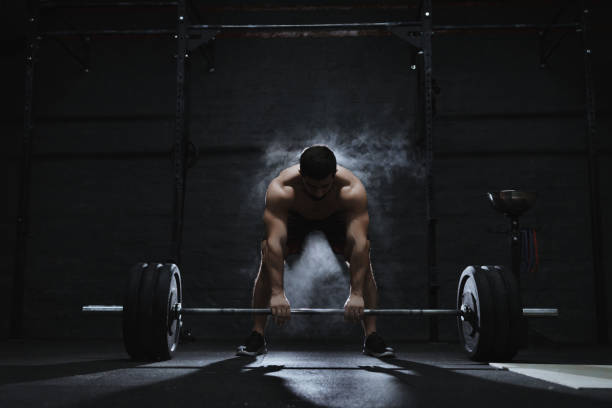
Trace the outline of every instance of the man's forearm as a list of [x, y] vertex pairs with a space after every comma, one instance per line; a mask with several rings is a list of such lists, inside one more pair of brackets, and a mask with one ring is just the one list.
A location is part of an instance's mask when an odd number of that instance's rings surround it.
[[350, 260], [350, 265], [349, 269], [351, 286], [351, 294], [363, 296], [364, 280], [365, 280], [366, 272], [369, 266], [369, 258], [368, 254], [369, 250], [366, 243], [361, 243], [359, 244], [355, 244], [351, 253]]
[[284, 291], [284, 284], [283, 280], [284, 270], [284, 261], [281, 243], [279, 242], [268, 241], [267, 266], [269, 277], [270, 287], [272, 294], [281, 293]]

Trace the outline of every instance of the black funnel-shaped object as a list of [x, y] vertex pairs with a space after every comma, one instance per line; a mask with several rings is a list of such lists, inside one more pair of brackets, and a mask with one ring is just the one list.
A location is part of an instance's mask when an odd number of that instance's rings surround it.
[[512, 217], [517, 217], [521, 215], [532, 207], [536, 201], [537, 195], [535, 192], [530, 192], [511, 190], [503, 190], [498, 192], [488, 192], [487, 195], [494, 209], [505, 214], [506, 215]]

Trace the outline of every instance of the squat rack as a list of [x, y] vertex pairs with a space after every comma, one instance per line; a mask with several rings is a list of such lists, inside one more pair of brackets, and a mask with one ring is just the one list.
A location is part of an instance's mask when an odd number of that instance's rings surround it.
[[[87, 50], [90, 36], [98, 35], [129, 36], [172, 36], [176, 41], [176, 96], [174, 137], [172, 155], [174, 172], [172, 241], [170, 259], [180, 265], [184, 216], [185, 188], [189, 155], [189, 136], [187, 130], [186, 81], [186, 69], [191, 44], [206, 45], [211, 57], [215, 38], [228, 31], [241, 32], [243, 36], [256, 36], [264, 38], [290, 38], [310, 36], [317, 33], [338, 37], [369, 35], [386, 30], [408, 42], [417, 50], [417, 64], [420, 83], [421, 130], [425, 143], [424, 151], [426, 179], [425, 183], [427, 236], [428, 307], [439, 308], [439, 289], [437, 267], [436, 231], [437, 217], [433, 173], [433, 116], [432, 37], [434, 33], [455, 32], [469, 30], [539, 30], [541, 46], [550, 30], [574, 30], [581, 33], [584, 52], [586, 135], [588, 147], [589, 183], [591, 214], [592, 249], [594, 262], [594, 279], [598, 342], [608, 344], [605, 288], [604, 281], [598, 161], [595, 140], [595, 109], [591, 60], [591, 51], [588, 40], [589, 10], [584, 7], [580, 22], [565, 24], [557, 24], [558, 12], [551, 24], [498, 24], [476, 25], [432, 25], [432, 0], [419, 0], [418, 19], [414, 21], [368, 22], [324, 24], [261, 24], [227, 25], [189, 24], [186, 0], [164, 1], [128, 1], [106, 2], [51, 1], [27, 0], [25, 80], [24, 129], [22, 140], [17, 227], [17, 239], [10, 325], [10, 337], [22, 337], [22, 330], [29, 223], [33, 122], [33, 83], [36, 58], [41, 40], [46, 37], [55, 38], [79, 36]], [[176, 26], [172, 28], [130, 29], [59, 30], [42, 32], [37, 29], [41, 9], [86, 8], [92, 7], [176, 7]], [[544, 64], [562, 40], [558, 39], [549, 49], [541, 47], [540, 64]], [[438, 341], [437, 317], [431, 316], [429, 325], [431, 341]], [[90, 62], [65, 47], [63, 48], [88, 71]]]

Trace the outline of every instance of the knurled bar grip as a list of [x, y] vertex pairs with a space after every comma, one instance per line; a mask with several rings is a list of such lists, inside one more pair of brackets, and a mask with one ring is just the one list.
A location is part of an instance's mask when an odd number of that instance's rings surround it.
[[[461, 315], [461, 311], [454, 309], [364, 309], [364, 315], [420, 315], [424, 316], [435, 315]], [[257, 309], [249, 308], [181, 308], [180, 313], [184, 315], [203, 314], [271, 314], [271, 310], [266, 308]], [[346, 311], [343, 309], [291, 308], [291, 314], [315, 315], [343, 315]], [[557, 308], [523, 308], [523, 316], [528, 317], [557, 317], [559, 314]], [[87, 305], [82, 307], [82, 312], [95, 313], [121, 313], [123, 310], [123, 306]]]
[[[364, 314], [369, 315], [426, 315], [439, 314], [456, 315], [458, 310], [452, 309], [364, 309]], [[180, 311], [184, 314], [271, 314], [271, 310], [266, 308], [260, 309], [251, 309], [247, 308], [243, 309], [221, 308], [184, 308]], [[316, 315], [344, 315], [345, 309], [327, 309], [305, 308], [290, 309], [291, 314]]]

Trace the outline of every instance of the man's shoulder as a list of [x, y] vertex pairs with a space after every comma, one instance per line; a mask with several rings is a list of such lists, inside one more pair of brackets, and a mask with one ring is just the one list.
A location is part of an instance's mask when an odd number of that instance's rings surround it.
[[366, 194], [365, 187], [361, 181], [354, 173], [347, 169], [342, 167], [338, 166], [338, 171], [336, 175], [341, 185], [341, 191], [351, 196], [358, 196]]
[[267, 198], [274, 198], [279, 200], [283, 200], [292, 198], [294, 194], [294, 190], [293, 186], [287, 184], [282, 180], [278, 178], [274, 178], [270, 183], [267, 190], [266, 195]]
[[344, 185], [340, 188], [340, 198], [345, 208], [350, 211], [362, 209], [367, 207], [367, 197], [366, 190], [360, 179], [347, 169], [342, 169], [347, 171], [343, 172], [339, 175], [345, 179]]
[[295, 197], [295, 193], [294, 189], [291, 185], [287, 184], [285, 180], [279, 176], [271, 181], [266, 192], [265, 202], [268, 209], [274, 208], [278, 210], [283, 209], [288, 209], [291, 205]]
[[299, 175], [299, 164], [294, 164], [280, 171], [278, 176], [276, 177], [279, 178], [291, 178], [296, 176]]

